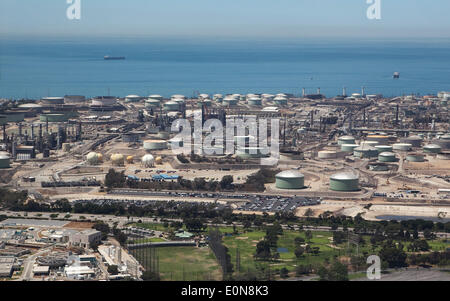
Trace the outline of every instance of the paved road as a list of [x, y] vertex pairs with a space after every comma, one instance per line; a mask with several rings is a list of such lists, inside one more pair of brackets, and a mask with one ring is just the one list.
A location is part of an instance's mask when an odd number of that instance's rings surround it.
[[24, 269], [20, 278], [18, 279], [21, 281], [28, 281], [33, 280], [33, 268], [36, 258], [40, 256], [51, 249], [54, 246], [50, 246], [40, 250], [34, 254], [25, 259], [23, 265], [24, 265]]

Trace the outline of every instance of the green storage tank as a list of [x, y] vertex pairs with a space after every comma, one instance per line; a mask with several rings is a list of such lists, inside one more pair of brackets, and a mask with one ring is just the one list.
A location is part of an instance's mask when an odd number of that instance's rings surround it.
[[8, 153], [4, 152], [0, 152], [0, 169], [3, 169], [10, 168], [10, 157]]
[[378, 155], [378, 161], [381, 162], [395, 162], [397, 161], [396, 156], [396, 154], [392, 152], [383, 152]]
[[330, 189], [334, 191], [344, 191], [342, 192], [358, 191], [359, 189], [359, 176], [355, 174], [346, 172], [342, 172], [344, 173], [338, 173], [330, 177]]
[[292, 170], [288, 170], [279, 173], [275, 176], [276, 178], [276, 188], [283, 189], [302, 189], [305, 187], [304, 182], [304, 175], [297, 171]]

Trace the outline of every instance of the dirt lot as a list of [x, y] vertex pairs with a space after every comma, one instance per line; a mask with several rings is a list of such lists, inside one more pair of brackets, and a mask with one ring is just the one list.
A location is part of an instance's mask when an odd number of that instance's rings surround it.
[[91, 229], [94, 224], [95, 223], [87, 222], [71, 222], [64, 226], [64, 228], [79, 229]]

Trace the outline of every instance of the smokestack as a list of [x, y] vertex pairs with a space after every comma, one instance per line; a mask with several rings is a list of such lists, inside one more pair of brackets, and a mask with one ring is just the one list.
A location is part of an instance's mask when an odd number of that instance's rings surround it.
[[46, 132], [48, 135], [49, 131], [49, 127], [48, 116], [46, 119]]
[[343, 96], [346, 97], [347, 95], [346, 91], [346, 87], [343, 87]]
[[34, 140], [34, 124], [31, 124], [31, 140], [35, 141]]
[[306, 89], [304, 88], [302, 88], [302, 97], [304, 98], [306, 95]]
[[22, 123], [19, 123], [19, 137], [22, 137]]
[[320, 86], [317, 90], [317, 94], [321, 94], [321, 91]]
[[362, 95], [363, 97], [366, 96], [365, 89], [365, 87], [362, 87]]
[[399, 122], [399, 105], [397, 102], [396, 109], [396, 117], [395, 122], [397, 126]]
[[42, 124], [39, 124], [39, 138], [42, 139]]

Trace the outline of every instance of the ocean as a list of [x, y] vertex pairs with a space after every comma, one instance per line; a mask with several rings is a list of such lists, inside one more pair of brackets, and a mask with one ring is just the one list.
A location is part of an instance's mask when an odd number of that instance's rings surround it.
[[[424, 95], [450, 89], [450, 41], [381, 41], [295, 40], [235, 40], [193, 39], [131, 38], [127, 39], [111, 38], [26, 38], [0, 38], [0, 98], [38, 98], [46, 96], [81, 95], [89, 96], [113, 95], [122, 97], [131, 94], [141, 95], [160, 94], [167, 97], [173, 94], [182, 94], [189, 97], [197, 93], [242, 93], [291, 93], [299, 95], [304, 87], [307, 93], [315, 93], [320, 86], [322, 93], [329, 97], [341, 94], [343, 86], [347, 87], [347, 93], [359, 93], [364, 85], [367, 94], [382, 94], [388, 97], [414, 93]], [[104, 61], [104, 55], [127, 57], [122, 61]], [[394, 72], [400, 72], [401, 79], [394, 80], [392, 76]]]

